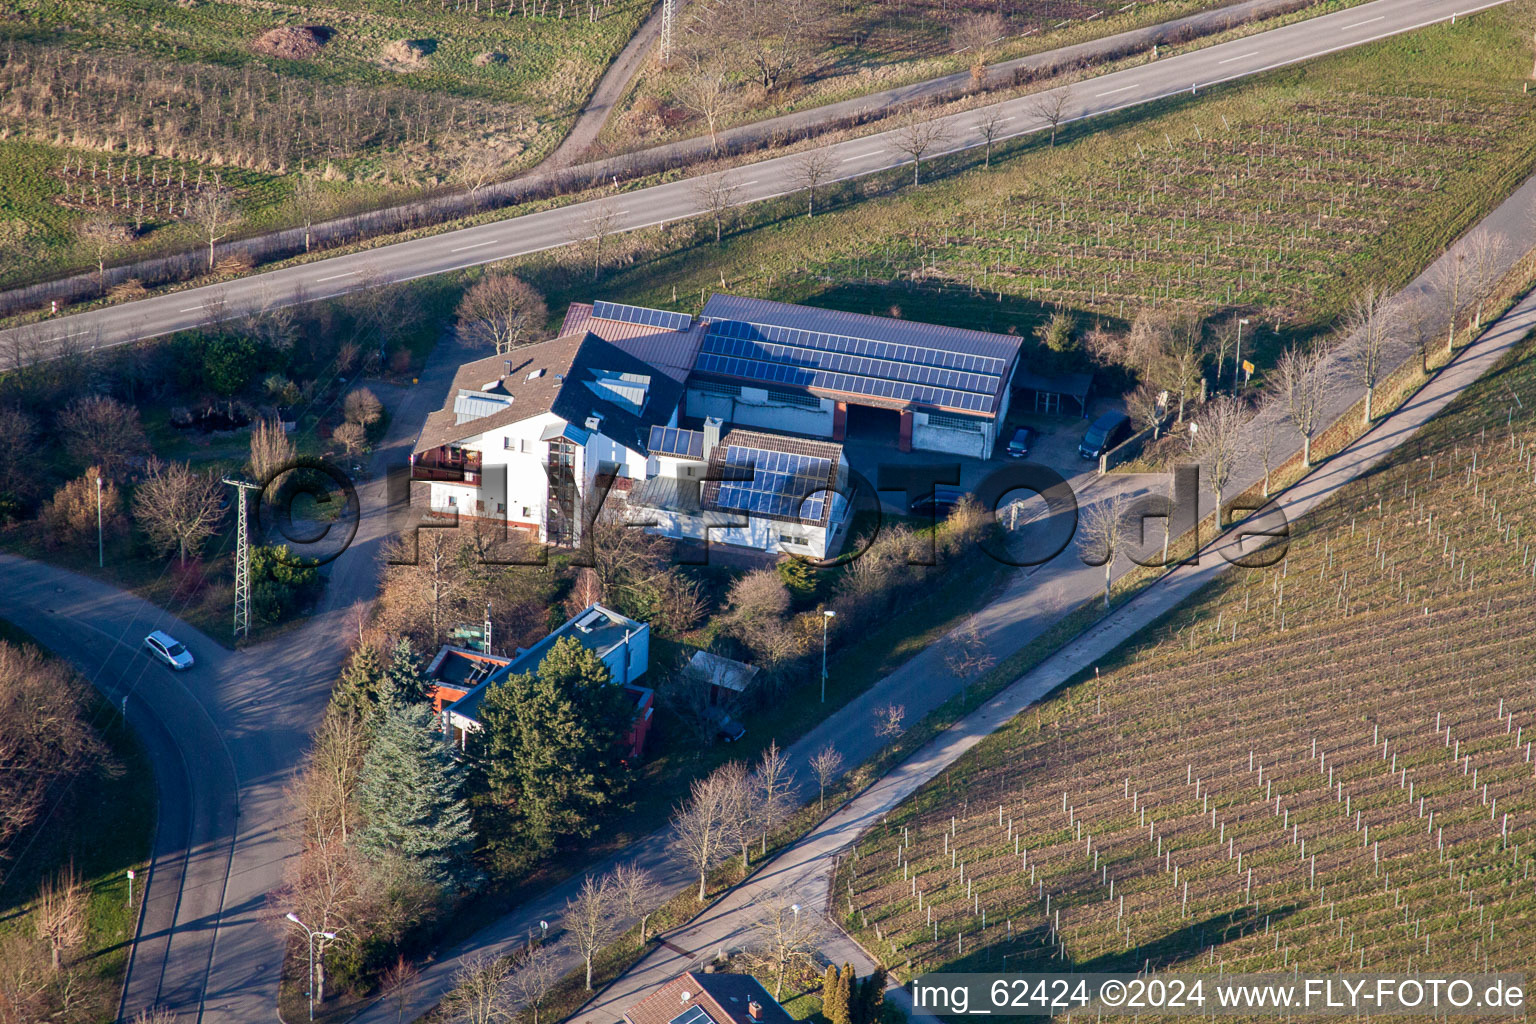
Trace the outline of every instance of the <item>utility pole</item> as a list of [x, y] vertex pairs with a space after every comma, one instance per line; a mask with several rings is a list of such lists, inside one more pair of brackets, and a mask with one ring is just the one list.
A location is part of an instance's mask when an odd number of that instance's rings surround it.
[[675, 22], [677, 0], [663, 0], [661, 42], [661, 60], [664, 65], [670, 61], [672, 54], [674, 20]]
[[250, 601], [250, 573], [247, 498], [247, 491], [261, 491], [262, 485], [234, 478], [223, 478], [223, 483], [237, 488], [237, 545], [234, 590], [234, 613], [233, 634], [236, 639], [249, 635]]
[[104, 551], [103, 528], [102, 497], [103, 479], [99, 474], [96, 478], [96, 491], [98, 511], [98, 569], [104, 568]]

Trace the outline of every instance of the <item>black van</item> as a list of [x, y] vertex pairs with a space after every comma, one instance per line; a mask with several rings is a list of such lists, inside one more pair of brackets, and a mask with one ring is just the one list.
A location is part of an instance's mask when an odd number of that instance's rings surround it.
[[1125, 414], [1118, 412], [1109, 412], [1102, 415], [1091, 424], [1079, 446], [1079, 455], [1085, 459], [1097, 459], [1121, 442], [1127, 434], [1130, 422]]

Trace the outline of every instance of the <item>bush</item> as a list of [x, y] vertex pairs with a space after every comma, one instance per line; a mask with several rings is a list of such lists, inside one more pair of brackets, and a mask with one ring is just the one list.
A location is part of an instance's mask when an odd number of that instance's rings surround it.
[[[83, 475], [59, 488], [52, 499], [45, 504], [40, 518], [45, 531], [45, 541], [50, 547], [79, 543], [94, 538], [98, 523], [97, 479], [101, 472], [93, 467]], [[111, 480], [105, 480], [101, 487], [100, 502], [100, 522], [105, 533], [114, 534], [120, 532], [124, 524], [122, 494]]]
[[208, 387], [222, 395], [232, 395], [244, 389], [253, 377], [258, 353], [255, 344], [243, 336], [223, 335], [209, 342], [204, 353], [204, 378]]
[[316, 597], [322, 585], [322, 579], [314, 564], [293, 555], [286, 545], [253, 546], [250, 556], [252, 588], [252, 615], [260, 624], [271, 625], [283, 620], [302, 608]]

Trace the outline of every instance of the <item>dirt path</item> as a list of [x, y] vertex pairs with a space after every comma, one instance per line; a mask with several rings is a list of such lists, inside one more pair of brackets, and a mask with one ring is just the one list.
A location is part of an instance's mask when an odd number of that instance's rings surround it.
[[645, 62], [661, 34], [663, 3], [659, 0], [650, 13], [604, 74], [566, 137], [551, 155], [529, 173], [563, 168], [574, 165], [587, 155], [587, 151], [598, 138], [613, 110]]

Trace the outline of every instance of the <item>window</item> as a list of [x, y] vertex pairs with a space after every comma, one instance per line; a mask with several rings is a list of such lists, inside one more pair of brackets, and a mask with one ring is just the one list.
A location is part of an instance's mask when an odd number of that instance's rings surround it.
[[509, 450], [513, 450], [513, 439], [510, 437], [504, 437], [504, 449]]
[[928, 424], [935, 427], [980, 433], [984, 432], [983, 422], [972, 418], [939, 413], [929, 413], [928, 418]]
[[530, 442], [525, 438], [520, 440], [519, 445], [519, 451], [522, 453], [529, 453], [531, 449]]
[[503, 515], [505, 512], [505, 507], [504, 503], [500, 502], [496, 502], [496, 506], [495, 510], [497, 515]]
[[821, 400], [813, 394], [768, 389], [766, 393], [769, 401], [777, 403], [794, 405], [818, 410], [821, 406]]
[[529, 518], [532, 514], [532, 509], [528, 506], [521, 506], [521, 514], [523, 518]]
[[451, 494], [447, 496], [447, 505], [450, 507], [457, 507], [458, 501], [457, 496]]
[[733, 397], [739, 397], [741, 393], [741, 387], [737, 385], [722, 384], [710, 381], [695, 381], [691, 386], [696, 390], [702, 393]]

